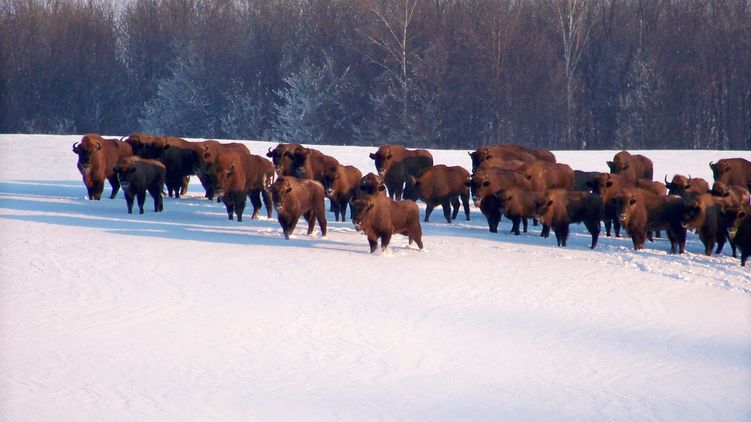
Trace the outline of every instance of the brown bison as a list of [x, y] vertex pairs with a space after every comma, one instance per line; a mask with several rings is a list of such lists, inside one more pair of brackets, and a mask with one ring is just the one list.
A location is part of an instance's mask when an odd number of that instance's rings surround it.
[[506, 145], [490, 145], [492, 146], [480, 147], [472, 152], [468, 152], [472, 163], [472, 171], [475, 172], [481, 168], [487, 168], [495, 166], [490, 162], [499, 163], [497, 162], [519, 161], [526, 164], [530, 164], [538, 159], [536, 156], [526, 151], [510, 148]]
[[505, 216], [512, 221], [512, 225], [511, 234], [520, 235], [520, 222], [523, 226], [523, 232], [526, 233], [528, 228], [528, 218], [536, 218], [536, 214], [535, 201], [542, 195], [525, 189], [513, 188], [499, 190], [495, 195], [499, 202], [499, 206]]
[[737, 214], [737, 218], [732, 226], [729, 230], [729, 237], [740, 251], [741, 266], [745, 266], [748, 257], [751, 256], [751, 207], [746, 204], [740, 210]]
[[686, 229], [684, 224], [687, 208], [682, 198], [674, 196], [661, 196], [646, 190], [632, 187], [623, 189], [615, 195], [614, 201], [615, 207], [623, 225], [631, 236], [635, 251], [643, 248], [648, 232], [666, 229], [671, 245], [670, 253], [685, 253]]
[[278, 176], [294, 176], [294, 173], [292, 165], [292, 159], [291, 152], [298, 148], [302, 148], [302, 145], [298, 144], [288, 144], [280, 143], [274, 148], [269, 148], [266, 156], [271, 158]]
[[574, 173], [570, 166], [563, 164], [554, 163], [538, 160], [524, 167], [520, 172], [525, 174], [530, 183], [530, 190], [537, 192], [542, 193], [552, 189], [559, 189], [572, 190], [574, 186]]
[[466, 184], [470, 187], [470, 192], [475, 206], [480, 209], [488, 222], [490, 232], [496, 233], [501, 219], [500, 202], [494, 194], [500, 190], [512, 188], [516, 187], [521, 189], [530, 190], [530, 181], [522, 174], [516, 171], [499, 169], [491, 169], [487, 170], [479, 170], [472, 175], [470, 179]]
[[229, 220], [233, 220], [233, 214], [237, 215], [237, 221], [241, 223], [246, 201], [246, 197], [250, 198], [253, 208], [252, 220], [258, 218], [261, 208], [261, 197], [263, 197], [268, 219], [272, 217], [272, 199], [269, 190], [274, 177], [274, 167], [270, 161], [260, 156], [229, 150], [221, 150], [218, 154], [213, 165], [213, 172], [217, 181], [217, 196], [225, 204]]
[[511, 170], [522, 170], [527, 167], [524, 162], [517, 160], [507, 160], [509, 161], [493, 158], [486, 160], [482, 161], [473, 171], [482, 170], [493, 168], [497, 168]]
[[364, 233], [367, 237], [371, 254], [376, 251], [379, 237], [381, 241], [381, 248], [384, 252], [389, 245], [391, 237], [395, 233], [407, 236], [410, 246], [414, 240], [419, 248], [423, 250], [422, 233], [419, 216], [419, 208], [412, 200], [396, 201], [384, 196], [374, 195], [357, 199], [353, 203], [354, 216], [353, 220], [356, 230]]
[[[419, 176], [409, 176], [406, 183], [403, 198], [415, 201], [419, 199], [427, 204], [424, 221], [428, 223], [430, 214], [437, 205], [441, 205], [447, 223], [456, 218], [459, 212], [460, 198], [464, 209], [466, 220], [470, 221], [469, 198], [469, 187], [465, 184], [470, 178], [469, 171], [459, 166], [435, 165], [427, 169]], [[453, 213], [450, 211], [453, 204]]]
[[206, 192], [205, 197], [209, 199], [213, 199], [218, 188], [216, 177], [213, 166], [220, 151], [234, 151], [242, 155], [250, 155], [250, 151], [244, 144], [238, 143], [223, 143], [213, 140], [206, 140], [206, 141], [195, 143], [195, 147], [198, 160], [197, 165], [194, 171], [201, 182]]
[[298, 147], [290, 152], [292, 160], [292, 170], [295, 177], [302, 179], [312, 179], [323, 183], [324, 173], [329, 169], [340, 164], [335, 158], [325, 155], [321, 151], [312, 148]]
[[709, 186], [707, 181], [701, 178], [693, 178], [689, 175], [688, 177], [678, 174], [676, 174], [669, 183], [666, 175], [664, 179], [666, 188], [668, 189], [668, 194], [673, 195], [684, 196], [687, 192], [700, 194], [709, 192]]
[[[347, 207], [350, 200], [356, 196], [362, 179], [362, 174], [355, 166], [344, 166], [337, 164], [324, 172], [322, 185], [323, 184], [326, 196], [329, 198], [334, 209], [335, 221], [339, 221], [339, 216], [341, 213], [341, 221], [345, 221]], [[350, 206], [350, 217], [355, 216]]]
[[419, 176], [424, 170], [433, 165], [433, 157], [429, 151], [420, 149], [416, 150], [409, 150], [400, 145], [393, 145], [387, 144], [381, 145], [375, 153], [371, 153], [369, 157], [374, 160], [378, 175], [383, 178], [385, 184], [388, 189], [389, 196], [393, 199], [401, 200], [404, 185], [408, 176]]
[[379, 176], [371, 172], [361, 178], [358, 190], [354, 198], [359, 198], [371, 195], [376, 195], [387, 196], [386, 192], [386, 188], [382, 178]]
[[744, 189], [743, 187], [734, 185], [728, 185], [723, 182], [719, 181], [714, 183], [710, 192], [714, 196], [728, 198], [735, 204], [739, 206], [749, 202], [750, 194], [751, 189]]
[[115, 198], [120, 187], [118, 178], [113, 169], [120, 159], [132, 155], [132, 148], [127, 143], [112, 139], [103, 139], [99, 134], [85, 134], [80, 142], [73, 144], [72, 149], [78, 157], [77, 166], [87, 190], [88, 200], [100, 200], [104, 187], [104, 181], [108, 180], [112, 188], [110, 199]]
[[163, 211], [163, 204], [162, 191], [164, 187], [166, 168], [162, 163], [155, 160], [145, 159], [135, 156], [121, 158], [113, 168], [113, 171], [116, 175], [122, 187], [126, 201], [128, 212], [131, 215], [135, 198], [137, 198], [139, 210], [139, 214], [144, 214], [144, 207], [146, 192], [148, 192], [154, 201], [154, 211], [159, 212]]
[[598, 195], [587, 192], [577, 192], [560, 189], [555, 189], [546, 192], [536, 203], [536, 213], [540, 221], [554, 230], [558, 246], [565, 247], [569, 233], [569, 224], [574, 223], [583, 223], [592, 237], [590, 249], [595, 249], [599, 236], [603, 204], [601, 199]]
[[651, 160], [644, 156], [639, 154], [632, 155], [627, 151], [621, 151], [614, 155], [613, 161], [606, 161], [611, 173], [620, 175], [629, 180], [646, 179], [653, 180], [653, 164]]
[[[728, 198], [713, 196], [707, 193], [697, 194], [686, 200], [686, 213], [683, 221], [687, 228], [694, 229], [699, 236], [705, 248], [705, 255], [710, 256], [715, 245], [717, 245], [715, 253], [720, 254], [728, 238], [728, 230], [733, 224], [738, 213], [738, 205]], [[732, 255], [736, 257], [736, 248], [731, 240]]]
[[751, 162], [742, 158], [730, 158], [728, 159], [722, 159], [713, 164], [711, 161], [709, 165], [713, 173], [714, 180], [722, 182], [728, 185], [740, 186], [751, 190]]
[[620, 175], [616, 175], [607, 173], [601, 173], [591, 181], [586, 184], [592, 188], [592, 192], [599, 195], [603, 199], [604, 209], [603, 219], [606, 230], [606, 236], [611, 237], [611, 227], [614, 228], [615, 237], [620, 237], [620, 221], [615, 210], [614, 197], [622, 188], [635, 187], [647, 190], [657, 195], [666, 196], [667, 188], [662, 183], [656, 182], [646, 179], [638, 179], [634, 181], [628, 179]]
[[324, 200], [325, 196], [323, 187], [319, 182], [309, 179], [299, 179], [289, 176], [281, 176], [271, 185], [270, 189], [274, 205], [278, 215], [278, 220], [282, 228], [285, 239], [289, 239], [300, 217], [304, 217], [308, 224], [308, 235], [312, 234], [317, 219], [321, 229], [322, 236], [326, 237], [327, 224], [325, 216]]

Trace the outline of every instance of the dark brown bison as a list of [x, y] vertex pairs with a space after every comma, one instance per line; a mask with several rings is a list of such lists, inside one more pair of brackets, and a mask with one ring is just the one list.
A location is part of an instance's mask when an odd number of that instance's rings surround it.
[[165, 182], [169, 196], [178, 198], [187, 191], [185, 183], [189, 176], [195, 174], [195, 170], [199, 164], [197, 143], [187, 141], [181, 138], [166, 136], [157, 136], [141, 134], [133, 134], [125, 141], [133, 146], [135, 154], [143, 158], [159, 160], [164, 164], [167, 170]]
[[[324, 187], [326, 196], [329, 198], [334, 209], [335, 221], [339, 221], [339, 216], [341, 213], [341, 221], [345, 221], [347, 207], [350, 200], [356, 196], [362, 179], [362, 174], [355, 166], [344, 166], [337, 164], [324, 172], [323, 181], [322, 183]], [[350, 207], [350, 216], [354, 217], [353, 211]]]
[[[699, 236], [705, 248], [705, 255], [710, 256], [715, 245], [717, 245], [715, 253], [720, 254], [728, 238], [727, 234], [735, 219], [738, 212], [738, 206], [730, 198], [713, 196], [707, 193], [697, 194], [686, 200], [686, 213], [683, 221], [687, 228], [694, 229]], [[736, 246], [731, 242], [732, 256], [736, 257]]]
[[132, 155], [132, 149], [127, 143], [112, 139], [103, 139], [99, 134], [85, 134], [80, 142], [73, 144], [72, 150], [78, 156], [77, 167], [83, 178], [89, 200], [100, 200], [104, 187], [104, 181], [108, 180], [112, 188], [110, 199], [115, 198], [120, 187], [118, 178], [113, 169], [120, 159]]
[[[427, 169], [419, 176], [409, 176], [406, 183], [403, 198], [415, 201], [419, 199], [427, 204], [424, 221], [428, 222], [433, 209], [438, 205], [442, 206], [445, 219], [449, 223], [456, 218], [459, 212], [460, 198], [464, 209], [466, 220], [470, 221], [469, 196], [469, 187], [465, 184], [470, 178], [469, 171], [459, 166], [435, 165]], [[453, 204], [453, 213], [450, 211]]]
[[154, 211], [159, 212], [163, 211], [163, 204], [162, 191], [164, 187], [166, 172], [165, 166], [160, 162], [155, 160], [145, 159], [135, 156], [121, 158], [113, 168], [113, 171], [116, 175], [122, 187], [126, 201], [128, 213], [132, 214], [134, 199], [137, 199], [140, 214], [144, 214], [144, 206], [147, 191], [154, 201]]
[[631, 187], [635, 187], [647, 190], [657, 195], [666, 196], [667, 188], [662, 183], [656, 182], [646, 179], [638, 179], [634, 181], [621, 176], [607, 173], [601, 173], [591, 181], [586, 184], [592, 188], [592, 192], [599, 195], [603, 199], [604, 209], [603, 221], [606, 229], [606, 236], [611, 236], [611, 227], [614, 228], [615, 237], [620, 237], [620, 221], [615, 210], [614, 197], [622, 188]]
[[621, 151], [614, 155], [613, 161], [606, 161], [611, 173], [620, 175], [629, 180], [646, 179], [653, 180], [653, 162], [645, 156], [638, 154], [631, 155], [628, 151]]
[[312, 179], [323, 183], [324, 173], [329, 169], [340, 164], [335, 158], [324, 154], [320, 151], [312, 148], [298, 147], [291, 151], [293, 175], [301, 179]]
[[401, 200], [404, 185], [408, 176], [419, 176], [424, 170], [433, 165], [433, 157], [429, 151], [420, 149], [416, 150], [409, 150], [400, 145], [393, 145], [387, 144], [380, 146], [376, 152], [369, 155], [374, 161], [379, 176], [383, 178], [385, 184], [388, 189], [389, 196], [393, 199]]
[[285, 239], [289, 239], [301, 215], [308, 223], [307, 235], [312, 234], [317, 219], [323, 236], [326, 237], [327, 224], [325, 216], [324, 200], [325, 196], [323, 186], [317, 181], [309, 179], [299, 179], [289, 176], [281, 176], [271, 185], [270, 189], [274, 205], [278, 215], [278, 220], [282, 228]]
[[590, 249], [594, 249], [599, 238], [603, 204], [599, 195], [586, 192], [570, 191], [562, 189], [554, 189], [546, 192], [536, 203], [536, 213], [540, 221], [551, 228], [554, 232], [558, 246], [565, 247], [569, 233], [569, 224], [574, 223], [583, 223], [592, 237]]
[[748, 257], [751, 256], [751, 207], [746, 204], [738, 211], [736, 220], [729, 230], [729, 235], [735, 245], [740, 251], [741, 266], [745, 266]]
[[274, 148], [269, 148], [266, 156], [271, 158], [278, 176], [294, 176], [294, 173], [292, 165], [292, 159], [291, 152], [298, 148], [302, 148], [302, 145], [298, 144], [288, 144], [280, 143]]
[[381, 248], [384, 252], [389, 245], [391, 237], [395, 233], [407, 236], [410, 246], [414, 240], [419, 248], [423, 250], [422, 235], [418, 206], [412, 200], [395, 201], [387, 197], [379, 195], [374, 195], [357, 199], [353, 203], [354, 216], [353, 220], [356, 230], [364, 233], [367, 237], [371, 254], [376, 251], [379, 237], [381, 241]]
[[573, 191], [592, 192], [592, 187], [591, 185], [595, 178], [599, 176], [602, 172], [586, 171], [574, 170], [574, 184]]
[[623, 189], [615, 195], [614, 201], [615, 207], [623, 225], [631, 236], [635, 251], [643, 248], [648, 232], [666, 229], [671, 245], [670, 253], [685, 253], [686, 229], [684, 223], [687, 210], [683, 199], [675, 196], [661, 196], [646, 190], [632, 187]]
[[526, 233], [528, 228], [528, 218], [536, 218], [535, 207], [535, 201], [542, 195], [525, 189], [513, 188], [499, 190], [495, 195], [500, 202], [499, 206], [503, 214], [512, 221], [512, 225], [511, 234], [520, 235], [520, 222], [523, 226], [523, 232]]
[[250, 151], [244, 144], [238, 143], [223, 143], [213, 140], [206, 140], [206, 141], [195, 143], [194, 147], [198, 158], [194, 171], [201, 182], [206, 192], [205, 197], [209, 199], [213, 199], [218, 187], [215, 172], [214, 174], [213, 166], [220, 151], [234, 151], [242, 155], [250, 155]]
[[225, 204], [229, 220], [233, 220], [233, 214], [237, 215], [237, 221], [241, 223], [246, 201], [246, 197], [250, 198], [253, 208], [252, 220], [258, 218], [262, 206], [261, 196], [265, 206], [268, 218], [272, 218], [272, 199], [269, 190], [274, 177], [274, 166], [269, 160], [259, 156], [231, 150], [223, 150], [218, 153], [213, 165], [213, 172], [217, 181], [217, 196]]
[[511, 170], [495, 169], [479, 170], [472, 175], [470, 179], [466, 184], [470, 187], [470, 192], [475, 206], [480, 209], [488, 222], [490, 232], [496, 233], [501, 219], [500, 201], [495, 195], [499, 190], [513, 188], [518, 188], [530, 190], [530, 182], [527, 177], [519, 172]]
[[667, 180], [667, 176], [664, 177], [665, 185], [668, 190], [668, 194], [682, 196], [687, 192], [691, 192], [700, 194], [709, 192], [709, 186], [707, 181], [701, 178], [693, 178], [689, 175], [688, 177], [679, 174], [675, 174], [670, 183]]
[[751, 183], [751, 162], [742, 158], [731, 158], [727, 159], [722, 159], [713, 164], [711, 161], [709, 165], [713, 173], [714, 181], [720, 181], [729, 185], [742, 186], [740, 187], [751, 189], [749, 186]]
[[570, 166], [563, 164], [553, 163], [539, 160], [527, 165], [525, 169], [519, 171], [524, 174], [530, 182], [530, 190], [537, 192], [542, 193], [552, 189], [559, 189], [572, 190], [574, 186], [574, 173]]

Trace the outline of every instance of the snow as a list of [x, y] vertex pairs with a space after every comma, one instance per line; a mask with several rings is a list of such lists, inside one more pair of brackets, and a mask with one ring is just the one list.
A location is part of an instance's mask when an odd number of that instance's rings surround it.
[[[589, 237], [583, 226], [573, 226], [568, 248], [556, 248], [554, 238], [539, 239], [539, 226], [519, 238], [508, 233], [511, 224], [504, 218], [499, 234], [489, 233], [483, 216], [473, 208], [472, 220], [446, 225], [439, 212], [423, 226], [425, 251], [407, 248], [404, 236], [394, 236], [389, 253], [369, 254], [366, 240], [349, 222], [335, 222], [329, 212], [329, 236], [305, 236], [302, 223], [287, 242], [276, 220], [228, 221], [223, 206], [202, 199], [200, 184], [193, 179], [188, 198], [165, 200], [165, 213], [155, 214], [148, 198], [145, 215], [128, 215], [121, 192], [115, 200], [88, 201], [70, 149], [78, 136], [0, 135], [0, 379], [0, 421], [96, 420], [183, 421], [228, 420], [565, 420], [751, 420], [751, 271], [729, 255], [706, 257], [697, 236], [690, 234], [685, 255], [669, 255], [667, 240], [659, 240], [634, 253], [629, 239], [601, 238], [596, 250], [588, 250]], [[741, 151], [646, 151], [655, 163], [655, 178], [681, 173], [712, 180], [708, 161], [749, 154]], [[576, 169], [604, 171], [614, 151], [559, 151], [556, 156]], [[366, 172], [373, 170], [369, 147], [320, 146], [321, 150]], [[467, 151], [433, 151], [436, 163], [470, 166]], [[271, 143], [246, 142], [254, 153], [264, 153]]]

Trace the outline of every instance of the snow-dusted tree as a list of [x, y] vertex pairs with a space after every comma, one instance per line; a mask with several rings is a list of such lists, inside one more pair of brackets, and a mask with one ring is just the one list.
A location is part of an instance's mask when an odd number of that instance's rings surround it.
[[145, 104], [144, 115], [139, 121], [143, 130], [148, 132], [183, 136], [206, 137], [212, 137], [211, 104], [206, 91], [208, 87], [205, 66], [195, 55], [189, 55], [185, 57], [178, 57], [173, 67], [173, 73], [158, 82], [156, 95]]
[[348, 69], [339, 76], [335, 75], [335, 66], [331, 58], [326, 55], [323, 65], [318, 66], [305, 59], [298, 71], [284, 78], [286, 87], [274, 92], [281, 102], [274, 105], [277, 115], [277, 119], [272, 128], [272, 136], [276, 139], [284, 141], [293, 141], [309, 143], [319, 143], [324, 140], [328, 140], [332, 133], [342, 130], [344, 126], [348, 124], [347, 114], [339, 100]]
[[650, 143], [654, 125], [654, 112], [655, 106], [659, 101], [661, 86], [660, 79], [655, 70], [655, 66], [649, 55], [647, 55], [640, 48], [635, 54], [633, 63], [627, 74], [625, 85], [619, 99], [619, 111], [617, 117], [617, 126], [615, 134], [615, 147], [624, 149], [633, 148], [641, 148], [655, 144]]
[[263, 137], [265, 116], [264, 116], [262, 103], [246, 88], [242, 82], [236, 81], [231, 86], [229, 90], [225, 95], [225, 108], [223, 112], [219, 117], [219, 123], [221, 130], [225, 136], [235, 139], [260, 139]]

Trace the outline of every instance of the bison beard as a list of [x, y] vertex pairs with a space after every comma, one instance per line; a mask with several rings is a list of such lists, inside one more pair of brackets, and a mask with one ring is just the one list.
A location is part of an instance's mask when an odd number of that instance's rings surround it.
[[368, 197], [355, 200], [352, 204], [355, 214], [354, 221], [355, 229], [362, 232], [367, 236], [371, 254], [376, 251], [379, 237], [381, 241], [381, 249], [385, 251], [394, 232], [407, 236], [410, 245], [414, 241], [422, 251], [423, 247], [421, 226], [419, 219], [419, 208], [412, 200], [394, 201], [387, 197], [378, 195]]

